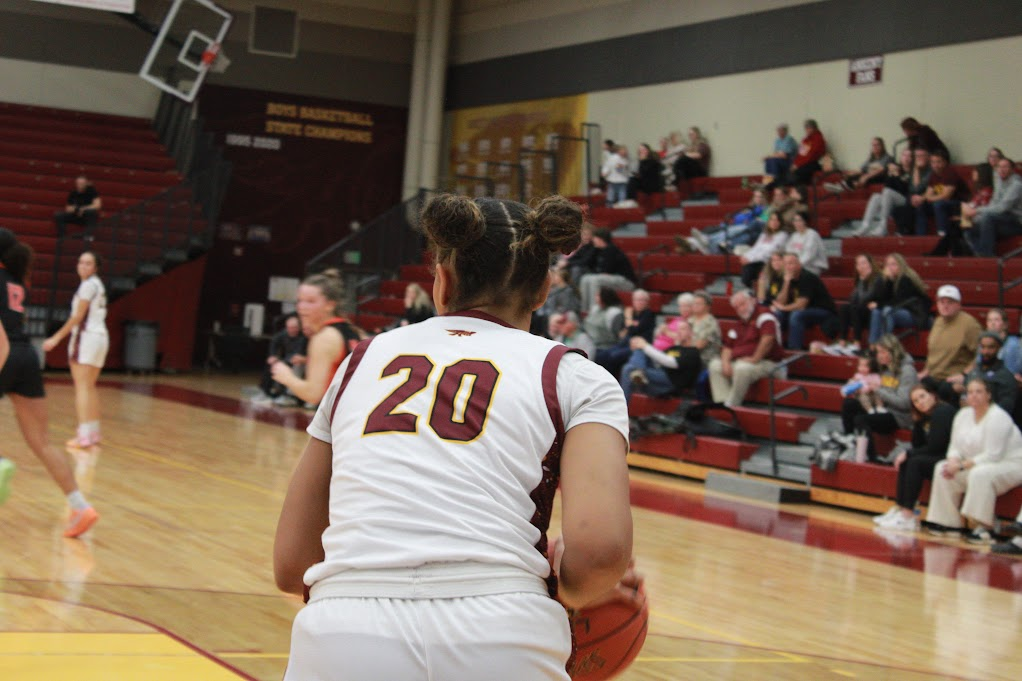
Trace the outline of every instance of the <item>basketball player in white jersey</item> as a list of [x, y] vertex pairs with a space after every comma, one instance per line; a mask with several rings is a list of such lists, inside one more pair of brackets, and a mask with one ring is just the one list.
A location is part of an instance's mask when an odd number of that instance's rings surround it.
[[[580, 243], [581, 210], [561, 197], [546, 198], [533, 210], [517, 202], [445, 196], [430, 201], [420, 221], [437, 261], [433, 297], [441, 316], [390, 331], [358, 345], [341, 365], [309, 429], [311, 437], [292, 479], [280, 518], [274, 550], [275, 577], [282, 591], [308, 594], [309, 603], [295, 618], [287, 680], [565, 680], [572, 639], [564, 606], [580, 607], [616, 591], [630, 563], [632, 532], [626, 459], [628, 423], [623, 391], [607, 372], [563, 345], [528, 333], [532, 312], [546, 300], [550, 254], [571, 252]], [[557, 541], [558, 574], [552, 575], [546, 534], [558, 481], [561, 489], [562, 535]]]
[[68, 347], [69, 360], [75, 391], [75, 401], [78, 424], [76, 436], [68, 442], [68, 446], [86, 448], [100, 443], [100, 403], [96, 383], [104, 365], [109, 345], [108, 331], [106, 327], [107, 301], [104, 285], [98, 275], [100, 264], [99, 258], [94, 252], [86, 251], [80, 255], [77, 265], [77, 273], [81, 281], [72, 301], [70, 317], [58, 331], [45, 340], [42, 347], [45, 352], [52, 351], [69, 333], [71, 337]]

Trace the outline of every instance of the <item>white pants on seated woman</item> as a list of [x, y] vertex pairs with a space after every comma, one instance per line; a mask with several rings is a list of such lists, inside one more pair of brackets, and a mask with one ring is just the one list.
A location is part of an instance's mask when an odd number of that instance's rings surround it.
[[1011, 460], [981, 464], [958, 473], [950, 480], [942, 476], [946, 461], [939, 462], [934, 470], [927, 516], [928, 521], [948, 527], [963, 527], [962, 516], [992, 527], [995, 520], [995, 508], [997, 497], [1022, 484], [1022, 461]]
[[416, 598], [352, 597], [350, 593], [376, 595], [381, 592], [401, 593], [405, 585], [366, 583], [344, 583], [313, 586], [309, 604], [294, 619], [290, 658], [284, 681], [414, 681], [432, 679], [448, 681], [567, 681], [566, 664], [571, 651], [571, 633], [564, 607], [546, 594], [538, 580], [535, 588], [487, 595], [453, 596], [450, 587], [424, 588], [415, 584]]
[[635, 284], [623, 275], [613, 274], [584, 274], [579, 281], [579, 288], [582, 310], [589, 310], [595, 302], [601, 288], [610, 288], [620, 292], [632, 292], [635, 288]]

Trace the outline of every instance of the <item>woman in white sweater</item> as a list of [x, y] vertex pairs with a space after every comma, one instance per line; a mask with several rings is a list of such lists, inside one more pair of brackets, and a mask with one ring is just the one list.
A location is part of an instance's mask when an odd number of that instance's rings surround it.
[[953, 421], [950, 444], [946, 459], [935, 465], [927, 518], [930, 532], [937, 534], [961, 531], [967, 521], [975, 526], [965, 539], [972, 543], [987, 544], [994, 543], [990, 531], [995, 519], [994, 510], [997, 497], [1022, 483], [1022, 435], [1009, 414], [993, 402], [989, 386], [983, 378], [974, 378], [968, 383], [966, 397], [967, 406], [958, 411]]
[[808, 212], [797, 212], [792, 219], [793, 232], [787, 241], [786, 251], [797, 254], [802, 266], [818, 276], [828, 268], [828, 260], [822, 239], [818, 232], [810, 227]]

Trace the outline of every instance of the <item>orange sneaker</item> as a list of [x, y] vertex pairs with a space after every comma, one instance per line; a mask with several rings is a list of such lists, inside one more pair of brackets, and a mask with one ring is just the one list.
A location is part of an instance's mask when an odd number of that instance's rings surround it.
[[81, 510], [72, 510], [67, 523], [63, 536], [69, 538], [76, 538], [88, 531], [99, 519], [99, 515], [93, 507], [90, 506]]

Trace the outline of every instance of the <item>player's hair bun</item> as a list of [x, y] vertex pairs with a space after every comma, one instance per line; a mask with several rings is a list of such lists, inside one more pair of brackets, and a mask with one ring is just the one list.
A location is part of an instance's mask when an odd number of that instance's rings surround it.
[[529, 215], [529, 220], [535, 236], [547, 251], [568, 254], [575, 250], [581, 242], [581, 229], [584, 221], [581, 206], [561, 196], [550, 196], [539, 201]]
[[472, 200], [466, 197], [449, 194], [444, 194], [431, 199], [422, 211], [420, 223], [422, 230], [433, 243], [442, 250], [466, 248], [484, 236], [486, 229], [486, 222], [480, 207]]

